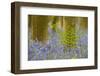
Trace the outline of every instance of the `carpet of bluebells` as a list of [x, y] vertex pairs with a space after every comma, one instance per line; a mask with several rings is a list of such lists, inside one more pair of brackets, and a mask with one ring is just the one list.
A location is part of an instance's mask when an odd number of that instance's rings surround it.
[[[46, 60], [61, 59], [72, 59], [87, 58], [88, 56], [88, 48], [87, 50], [88, 46], [88, 40], [87, 42], [88, 38], [88, 33], [86, 32], [82, 34], [82, 37], [81, 35], [79, 39], [78, 41], [77, 48], [72, 48], [64, 47], [59, 41], [59, 34], [51, 29], [48, 29], [48, 32], [49, 38], [46, 44], [42, 44], [44, 43], [37, 41], [39, 40], [32, 40], [31, 37], [31, 33], [29, 30], [28, 47], [28, 60]], [[79, 35], [80, 35], [80, 34], [85, 31], [81, 31], [81, 30], [76, 34]]]

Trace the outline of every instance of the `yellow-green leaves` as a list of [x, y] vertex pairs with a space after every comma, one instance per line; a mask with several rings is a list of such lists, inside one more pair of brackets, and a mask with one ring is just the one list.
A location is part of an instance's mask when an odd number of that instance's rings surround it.
[[60, 37], [61, 41], [62, 44], [67, 46], [68, 47], [73, 48], [77, 48], [76, 43], [77, 45], [77, 41], [79, 38], [76, 34], [76, 32], [72, 29], [70, 29], [70, 30], [62, 32], [61, 35], [61, 39]]

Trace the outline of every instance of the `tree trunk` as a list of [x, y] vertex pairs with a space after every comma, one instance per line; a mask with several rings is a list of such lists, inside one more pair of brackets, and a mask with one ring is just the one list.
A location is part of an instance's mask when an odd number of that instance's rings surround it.
[[37, 40], [45, 43], [47, 41], [48, 37], [48, 18], [49, 20], [48, 16], [39, 16], [33, 15], [35, 16], [31, 15], [29, 17], [29, 28], [33, 30], [31, 30], [32, 34], [32, 38], [33, 40]]

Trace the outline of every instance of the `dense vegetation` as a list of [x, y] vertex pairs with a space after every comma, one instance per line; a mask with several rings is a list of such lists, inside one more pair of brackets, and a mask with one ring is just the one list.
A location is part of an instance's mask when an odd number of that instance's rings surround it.
[[29, 40], [28, 56], [28, 60], [40, 60], [57, 59], [64, 59], [81, 58], [87, 58], [88, 54], [88, 48], [87, 50], [88, 45], [87, 47], [88, 41], [87, 42], [88, 38], [88, 21], [87, 17], [73, 17], [69, 16], [71, 17], [65, 16], [67, 17], [63, 16], [47, 16], [37, 15], [39, 16], [33, 15], [29, 15], [28, 18], [29, 22], [28, 26], [29, 26], [28, 30], [29, 28], [28, 36], [29, 34], [28, 42]]

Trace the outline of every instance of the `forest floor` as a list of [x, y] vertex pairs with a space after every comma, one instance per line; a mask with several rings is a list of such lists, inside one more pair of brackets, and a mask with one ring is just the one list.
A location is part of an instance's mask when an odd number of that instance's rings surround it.
[[[87, 33], [83, 33], [85, 34], [79, 38], [81, 39], [78, 40], [77, 48], [71, 48], [63, 46], [60, 42], [59, 44], [59, 34], [51, 29], [47, 30], [49, 31], [48, 34], [49, 32], [48, 36], [49, 34], [49, 38], [46, 44], [42, 44], [42, 42], [40, 42], [37, 40], [33, 41], [30, 36], [31, 36], [31, 32], [29, 32], [28, 48], [28, 60], [51, 60], [55, 59], [53, 60], [58, 59], [72, 59], [87, 58], [88, 56], [88, 48], [87, 44], [88, 46], [88, 40], [87, 42], [88, 38], [88, 34]], [[82, 31], [78, 32], [79, 33]]]

